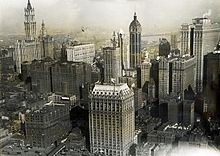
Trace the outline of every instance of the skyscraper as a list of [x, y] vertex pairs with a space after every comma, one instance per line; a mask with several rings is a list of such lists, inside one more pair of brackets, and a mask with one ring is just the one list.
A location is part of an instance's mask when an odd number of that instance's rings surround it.
[[142, 30], [141, 25], [137, 19], [137, 16], [135, 12], [134, 14], [134, 18], [132, 22], [131, 22], [129, 27], [130, 39], [130, 68], [135, 68], [138, 67], [136, 66], [141, 64], [141, 34]]
[[141, 84], [140, 87], [141, 88], [143, 87], [145, 83], [150, 81], [150, 70], [151, 66], [150, 59], [146, 56], [144, 61], [141, 63], [140, 68], [140, 76], [138, 73], [137, 76], [139, 79], [137, 80], [141, 82], [136, 82]]
[[215, 51], [204, 56], [204, 93], [206, 97], [208, 107], [208, 111], [210, 114], [211, 115], [218, 115], [220, 118], [220, 47], [220, 40]]
[[189, 25], [185, 23], [181, 25], [180, 36], [180, 51], [182, 55], [187, 54], [188, 54], [189, 50]]
[[171, 50], [170, 45], [170, 44], [167, 40], [166, 38], [161, 38], [163, 39], [159, 39], [159, 43], [160, 41], [159, 46], [159, 56], [163, 56], [168, 57], [168, 55], [169, 55]]
[[193, 53], [191, 49], [191, 53], [195, 54], [196, 56], [196, 90], [197, 92], [201, 92], [203, 87], [202, 88], [203, 78], [203, 52], [202, 48], [203, 42], [203, 22], [201, 18], [195, 18], [197, 19], [193, 19], [193, 23], [194, 27], [192, 30], [194, 29], [194, 32], [193, 37], [194, 35], [193, 51]]
[[27, 6], [24, 10], [25, 14], [24, 13], [25, 18], [24, 22], [25, 32], [26, 37], [25, 40], [18, 40], [16, 43], [15, 49], [15, 53], [13, 53], [13, 58], [15, 62], [16, 66], [16, 72], [21, 73], [21, 63], [25, 61], [31, 61], [35, 59], [37, 60], [41, 59], [40, 47], [40, 43], [37, 41], [36, 34], [36, 28], [35, 13], [34, 9], [31, 4], [30, 1], [31, 0], [28, 0]]
[[177, 57], [179, 58], [173, 57], [169, 58], [161, 57], [159, 61], [159, 98], [162, 98], [171, 93], [177, 93], [183, 95], [185, 89], [187, 89], [189, 85], [194, 89], [195, 83], [194, 85], [195, 79], [195, 68], [196, 58], [194, 57], [184, 56], [186, 57]]
[[177, 36], [177, 34], [171, 34], [171, 50], [173, 50], [177, 49], [178, 45]]
[[51, 36], [47, 34], [47, 32], [44, 21], [42, 21], [41, 27], [40, 34], [38, 38], [38, 39], [40, 43], [41, 59], [48, 57], [52, 58], [53, 60], [54, 56], [54, 38]]
[[119, 77], [123, 76], [122, 75], [123, 59], [121, 56], [123, 55], [122, 52], [122, 47], [120, 47], [122, 43], [122, 37], [121, 39], [119, 35], [118, 38], [118, 47], [117, 45], [116, 36], [114, 32], [113, 34], [112, 45], [111, 47], [105, 47], [103, 48], [104, 64], [104, 78], [105, 82], [110, 83], [112, 78], [116, 79], [118, 82]]
[[219, 23], [212, 23], [209, 17], [203, 17], [201, 18], [196, 18], [192, 20], [192, 24], [183, 24], [181, 30], [181, 53], [182, 55], [186, 54], [195, 55], [196, 57], [196, 91], [198, 92], [202, 92], [203, 88], [203, 65], [204, 61], [203, 59], [206, 54], [213, 51], [214, 48], [218, 41], [220, 34], [220, 27]]
[[25, 13], [25, 19], [24, 24], [25, 28], [26, 40], [29, 41], [34, 40], [36, 37], [36, 26], [35, 15], [35, 11], [33, 7], [31, 5], [30, 0], [28, 0], [27, 6], [28, 7], [24, 9]]
[[90, 144], [91, 152], [96, 153], [103, 153], [104, 155], [125, 156], [129, 155], [129, 147], [133, 144], [134, 138], [135, 123], [134, 118], [134, 95], [130, 88], [125, 84], [119, 84], [111, 85], [103, 84], [105, 85], [96, 84], [91, 94], [91, 101], [89, 111], [89, 120], [90, 140]]

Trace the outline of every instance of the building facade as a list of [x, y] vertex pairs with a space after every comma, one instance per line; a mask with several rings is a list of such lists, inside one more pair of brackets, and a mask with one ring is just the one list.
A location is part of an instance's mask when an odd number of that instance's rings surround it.
[[116, 47], [105, 47], [104, 49], [103, 47], [104, 64], [104, 78], [105, 82], [106, 82], [110, 83], [112, 78], [118, 80], [118, 79], [122, 74], [122, 68], [121, 59], [120, 48]]
[[54, 38], [51, 36], [47, 34], [47, 32], [44, 21], [42, 21], [41, 27], [40, 34], [38, 38], [38, 42], [39, 40], [41, 54], [39, 55], [41, 55], [41, 59], [48, 57], [52, 58], [53, 60], [54, 58]]
[[32, 41], [28, 42], [24, 40], [18, 40], [16, 43], [15, 49], [15, 53], [13, 55], [13, 59], [15, 62], [16, 68], [16, 72], [21, 73], [21, 64], [26, 61], [30, 61], [35, 60], [33, 59], [39, 60], [41, 59], [40, 50], [40, 44], [38, 42]]
[[145, 60], [141, 63], [140, 67], [141, 71], [141, 89], [143, 87], [145, 83], [150, 81], [150, 70], [151, 66], [150, 59], [146, 57], [145, 56]]
[[196, 68], [195, 70], [196, 64], [196, 57], [186, 56], [184, 57], [173, 57], [169, 58], [161, 57], [159, 60], [159, 98], [162, 98], [171, 93], [175, 93], [180, 94], [183, 96], [184, 90], [186, 90], [190, 84], [193, 90], [195, 90], [195, 80], [196, 72], [195, 74]]
[[85, 62], [89, 64], [92, 64], [93, 62], [93, 60], [95, 56], [95, 45], [93, 44], [78, 44], [74, 45], [67, 45], [66, 49], [67, 55], [67, 61], [81, 62]]
[[42, 26], [41, 28], [39, 37], [37, 39], [36, 30], [36, 25], [34, 8], [31, 5], [30, 0], [28, 0], [27, 8], [24, 9], [25, 13], [25, 20], [24, 24], [26, 37], [25, 40], [18, 40], [15, 44], [15, 51], [13, 54], [13, 59], [15, 62], [16, 67], [16, 71], [17, 73], [21, 73], [21, 64], [24, 62], [43, 59], [47, 57], [54, 58], [54, 40], [52, 36], [47, 35], [44, 22], [42, 22]]
[[52, 102], [49, 103], [44, 105], [42, 108], [33, 110], [28, 110], [25, 115], [25, 120], [26, 138], [25, 142], [30, 145], [34, 147], [42, 148], [46, 149], [52, 146], [56, 146], [59, 145], [60, 141], [66, 137], [71, 128], [69, 112], [70, 110], [68, 105], [62, 104], [55, 104]]
[[26, 38], [25, 40], [28, 41], [32, 41], [36, 39], [36, 26], [35, 15], [35, 11], [30, 2], [30, 0], [28, 0], [27, 6], [24, 10], [25, 14], [25, 19], [24, 23]]
[[215, 51], [204, 56], [204, 93], [205, 95], [208, 108], [208, 112], [209, 112], [211, 116], [217, 115], [220, 116], [220, 108], [219, 104], [220, 100], [220, 47], [220, 43], [219, 43]]
[[135, 129], [134, 112], [134, 95], [127, 85], [128, 84], [102, 85], [96, 84], [91, 94], [91, 102], [89, 112], [89, 119], [90, 141], [90, 147], [92, 153], [103, 153], [104, 155], [125, 156], [129, 156], [129, 147], [133, 144], [134, 138]]
[[84, 87], [90, 84], [91, 84], [91, 66], [85, 63], [81, 62], [63, 62], [55, 61], [51, 59], [47, 58], [48, 59], [41, 60], [39, 61], [35, 60], [31, 62], [26, 62], [22, 64], [22, 76], [25, 81], [28, 77], [31, 81], [29, 85], [30, 85], [30, 89], [35, 92], [45, 94], [52, 92], [57, 93], [59, 93], [63, 95], [76, 95], [77, 97], [78, 98], [82, 96], [82, 91]]
[[192, 20], [192, 24], [183, 24], [181, 28], [181, 40], [180, 38], [181, 44], [181, 54], [183, 55], [188, 54], [197, 56], [196, 57], [196, 92], [202, 92], [203, 88], [203, 73], [204, 57], [207, 53], [212, 52], [215, 46], [218, 42], [220, 34], [220, 24], [218, 23], [212, 23], [210, 17], [205, 17], [201, 18], [196, 18]]
[[180, 36], [180, 51], [182, 55], [190, 53], [189, 52], [189, 24], [184, 23], [184, 24], [181, 25]]

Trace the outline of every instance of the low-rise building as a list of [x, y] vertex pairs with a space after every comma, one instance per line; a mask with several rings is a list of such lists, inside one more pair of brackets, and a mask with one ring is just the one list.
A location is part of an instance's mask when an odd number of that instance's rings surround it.
[[51, 101], [51, 102], [47, 103], [41, 108], [33, 110], [27, 110], [26, 114], [25, 115], [25, 120], [26, 126], [25, 124], [26, 134], [26, 141], [25, 139], [26, 144], [29, 144], [34, 147], [42, 148], [46, 149], [52, 147], [50, 146], [55, 146], [59, 145], [62, 139], [66, 137], [69, 132], [71, 127], [69, 111], [70, 109], [69, 105], [65, 104], [56, 104]]

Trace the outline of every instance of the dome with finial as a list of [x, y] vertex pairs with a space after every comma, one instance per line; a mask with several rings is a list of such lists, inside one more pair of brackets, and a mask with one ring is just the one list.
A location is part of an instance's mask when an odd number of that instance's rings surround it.
[[137, 20], [137, 16], [135, 11], [134, 16], [134, 18], [132, 22], [130, 23], [129, 30], [131, 32], [141, 32], [142, 30], [140, 22]]

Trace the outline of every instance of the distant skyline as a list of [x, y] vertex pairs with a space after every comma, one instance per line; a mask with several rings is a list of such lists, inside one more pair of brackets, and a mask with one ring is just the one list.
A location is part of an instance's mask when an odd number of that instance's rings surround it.
[[[169, 0], [166, 1], [162, 0], [30, 0], [35, 9], [37, 25], [37, 32], [39, 33], [41, 21], [44, 20], [49, 33], [53, 34], [58, 31], [68, 32], [80, 30], [81, 27], [90, 28], [102, 28], [110, 30], [117, 30], [122, 29], [126, 34], [128, 31], [128, 27], [133, 18], [133, 12], [137, 12], [138, 19], [142, 25], [144, 35], [145, 34], [150, 34], [171, 31], [177, 31], [182, 23], [187, 23], [191, 22], [191, 19], [195, 17], [200, 17], [207, 11], [216, 22], [220, 17], [220, 0]], [[24, 7], [26, 7], [28, 0], [0, 0], [0, 34], [24, 34]]]

